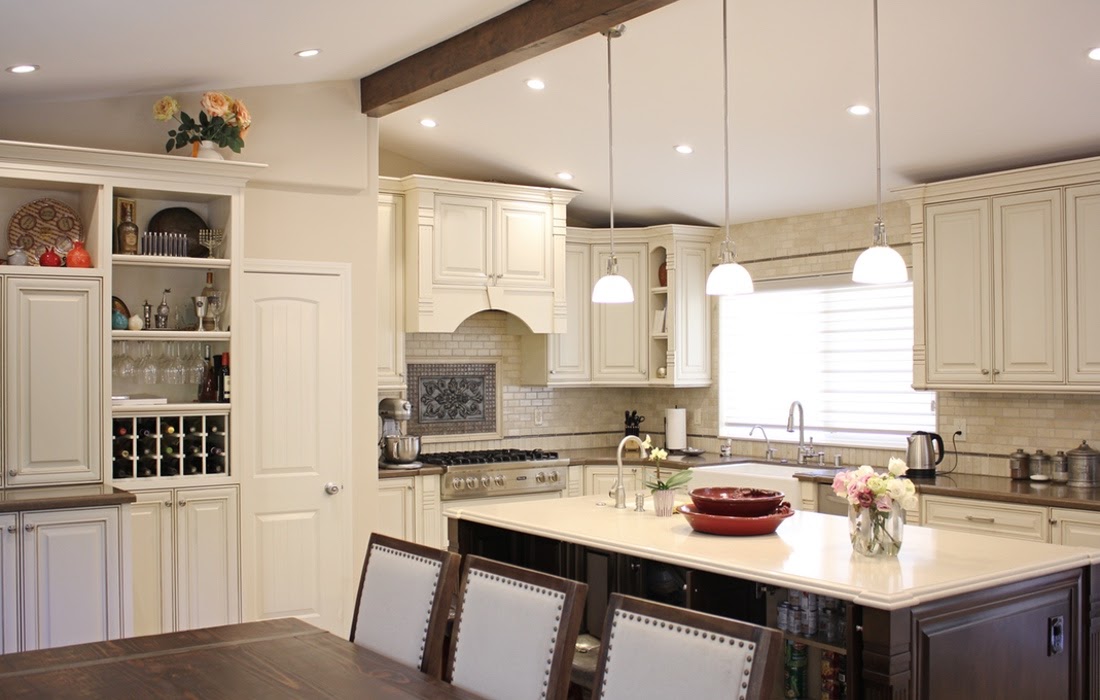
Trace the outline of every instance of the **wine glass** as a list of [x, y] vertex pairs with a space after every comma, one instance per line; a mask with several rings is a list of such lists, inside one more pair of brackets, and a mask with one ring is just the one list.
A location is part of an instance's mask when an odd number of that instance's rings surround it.
[[206, 364], [200, 352], [200, 343], [192, 343], [190, 352], [185, 363], [186, 367], [186, 384], [198, 385], [202, 383], [205, 374]]
[[137, 366], [137, 371], [138, 379], [141, 383], [148, 384], [154, 384], [158, 383], [159, 375], [159, 370], [156, 359], [153, 355], [150, 345], [146, 342], [141, 342], [141, 353], [142, 357]]
[[119, 349], [119, 352], [113, 354], [113, 372], [114, 376], [124, 379], [129, 379], [133, 378], [136, 372], [136, 363], [133, 357], [129, 354], [126, 340], [114, 343], [114, 347]]
[[186, 367], [180, 355], [180, 349], [178, 344], [173, 343], [168, 346], [168, 353], [165, 361], [162, 367], [162, 377], [164, 382], [168, 384], [184, 384], [186, 377]]
[[219, 320], [225, 309], [225, 293], [221, 290], [213, 290], [207, 297], [207, 312], [214, 320], [214, 331], [220, 331]]

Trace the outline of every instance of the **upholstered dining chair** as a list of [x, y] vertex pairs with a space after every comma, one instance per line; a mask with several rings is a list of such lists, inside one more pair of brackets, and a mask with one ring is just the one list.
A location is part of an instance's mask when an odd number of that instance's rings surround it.
[[395, 659], [438, 678], [443, 670], [443, 647], [450, 609], [460, 574], [460, 555], [372, 532], [364, 562], [350, 637], [352, 642]]
[[452, 633], [450, 663], [445, 679], [456, 686], [493, 700], [562, 700], [567, 696], [573, 651], [581, 622], [587, 590], [586, 584], [472, 555], [466, 555], [457, 611]]
[[611, 596], [607, 611], [593, 697], [603, 700], [636, 700], [640, 698], [688, 697], [693, 698], [752, 700], [771, 697], [772, 687], [780, 666], [782, 651], [782, 634], [778, 630], [627, 596], [616, 593]]

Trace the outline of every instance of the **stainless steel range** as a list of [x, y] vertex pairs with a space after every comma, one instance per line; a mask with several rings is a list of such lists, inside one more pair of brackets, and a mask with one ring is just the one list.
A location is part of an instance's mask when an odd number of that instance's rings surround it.
[[568, 459], [559, 457], [556, 451], [503, 449], [477, 451], [422, 454], [419, 461], [427, 465], [447, 467], [441, 478], [441, 500], [448, 501], [546, 493], [559, 494], [566, 489]]

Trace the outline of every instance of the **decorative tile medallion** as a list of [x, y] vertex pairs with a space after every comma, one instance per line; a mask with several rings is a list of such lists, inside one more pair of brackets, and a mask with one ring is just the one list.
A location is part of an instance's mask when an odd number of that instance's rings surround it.
[[494, 433], [498, 431], [497, 408], [497, 363], [410, 363], [408, 365], [408, 396], [412, 406], [412, 417], [408, 425], [408, 433], [421, 436], [458, 435], [474, 433]]

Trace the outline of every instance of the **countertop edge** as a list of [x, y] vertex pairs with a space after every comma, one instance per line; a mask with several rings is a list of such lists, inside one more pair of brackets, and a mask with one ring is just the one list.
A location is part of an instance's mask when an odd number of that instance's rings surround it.
[[113, 487], [110, 492], [92, 493], [60, 493], [65, 489], [82, 488], [70, 486], [48, 486], [4, 490], [0, 495], [0, 513], [99, 507], [129, 504], [136, 502], [136, 494]]

